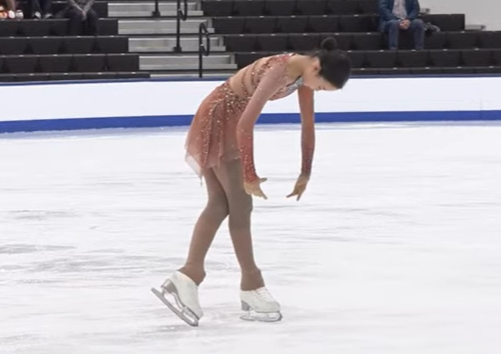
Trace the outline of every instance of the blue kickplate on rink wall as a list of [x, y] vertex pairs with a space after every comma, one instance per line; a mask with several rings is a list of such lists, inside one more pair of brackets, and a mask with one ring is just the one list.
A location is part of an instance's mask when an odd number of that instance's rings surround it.
[[[180, 116], [150, 116], [128, 117], [82, 118], [9, 121], [0, 121], [0, 133], [77, 130], [119, 128], [139, 128], [188, 126], [191, 122], [192, 115], [182, 115]], [[501, 110], [495, 111], [451, 111], [419, 112], [358, 112], [336, 113], [315, 113], [315, 120], [320, 123], [345, 123], [392, 122], [429, 122], [452, 121], [484, 121], [501, 120]], [[262, 114], [257, 124], [292, 124], [301, 122], [299, 114], [283, 113], [285, 114]]]

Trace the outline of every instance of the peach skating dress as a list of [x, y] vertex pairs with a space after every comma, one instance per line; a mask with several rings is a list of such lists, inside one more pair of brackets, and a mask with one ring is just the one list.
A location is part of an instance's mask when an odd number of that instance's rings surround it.
[[204, 170], [218, 166], [221, 161], [229, 161], [242, 158], [246, 180], [252, 180], [255, 174], [251, 149], [240, 150], [237, 140], [237, 123], [245, 116], [250, 115], [257, 118], [266, 102], [270, 100], [276, 100], [290, 95], [302, 85], [302, 79], [298, 78], [295, 82], [287, 85], [288, 69], [288, 61], [295, 54], [282, 54], [259, 59], [252, 64], [244, 68], [215, 89], [203, 100], [192, 121], [186, 140], [186, 161], [201, 179]]

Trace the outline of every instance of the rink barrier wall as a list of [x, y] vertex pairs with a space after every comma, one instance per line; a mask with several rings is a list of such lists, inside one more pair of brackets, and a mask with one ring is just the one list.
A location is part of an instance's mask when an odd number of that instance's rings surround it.
[[[4, 103], [0, 120], [0, 133], [92, 129], [188, 126], [199, 105], [209, 92], [221, 84], [224, 80], [194, 80], [186, 81], [164, 80], [127, 80], [125, 81], [77, 82], [0, 85], [0, 96]], [[501, 91], [501, 76], [484, 77], [372, 78], [353, 78], [343, 90], [336, 92], [317, 92], [315, 99], [316, 122], [383, 122], [480, 121], [501, 120], [501, 101], [498, 96]], [[267, 103], [257, 124], [298, 123], [300, 119], [297, 94]]]

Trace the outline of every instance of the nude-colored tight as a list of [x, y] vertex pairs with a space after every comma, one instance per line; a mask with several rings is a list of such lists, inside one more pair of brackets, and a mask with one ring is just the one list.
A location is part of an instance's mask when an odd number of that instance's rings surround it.
[[208, 169], [204, 173], [208, 194], [207, 204], [196, 223], [193, 233], [186, 264], [179, 270], [192, 279], [195, 283], [200, 284], [205, 277], [204, 260], [217, 232], [223, 221], [229, 216], [229, 229], [233, 245], [241, 270], [241, 290], [253, 290], [265, 285], [261, 273], [254, 260], [251, 230], [252, 197], [245, 192], [243, 185], [242, 165], [240, 160], [234, 160], [229, 162], [222, 162], [220, 167]]

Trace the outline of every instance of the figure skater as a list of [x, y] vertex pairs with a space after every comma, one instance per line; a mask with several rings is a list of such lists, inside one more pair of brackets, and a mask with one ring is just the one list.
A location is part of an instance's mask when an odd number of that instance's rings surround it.
[[266, 102], [286, 97], [297, 90], [302, 123], [302, 165], [300, 174], [291, 193], [287, 197], [296, 197], [298, 201], [305, 190], [310, 177], [315, 142], [314, 121], [314, 91], [333, 91], [343, 88], [350, 76], [351, 66], [349, 58], [343, 53], [336, 50], [337, 44], [334, 38], [328, 38], [322, 41], [320, 50], [308, 55], [290, 53], [261, 58], [239, 71], [215, 89], [203, 100], [192, 121], [186, 140], [186, 161], [206, 183], [208, 198], [207, 204], [195, 225], [185, 265], [171, 275], [161, 286], [161, 291], [151, 289], [173, 312], [190, 325], [197, 326], [203, 314], [198, 297], [198, 288], [206, 276], [204, 260], [217, 231], [224, 220], [229, 216], [229, 230], [232, 242], [241, 271], [240, 296], [242, 308], [246, 312], [241, 318], [246, 320], [277, 321], [281, 319], [280, 305], [268, 292], [261, 273], [254, 259], [251, 231], [252, 196], [267, 198], [260, 186], [266, 179], [258, 177], [254, 165], [253, 128]]

